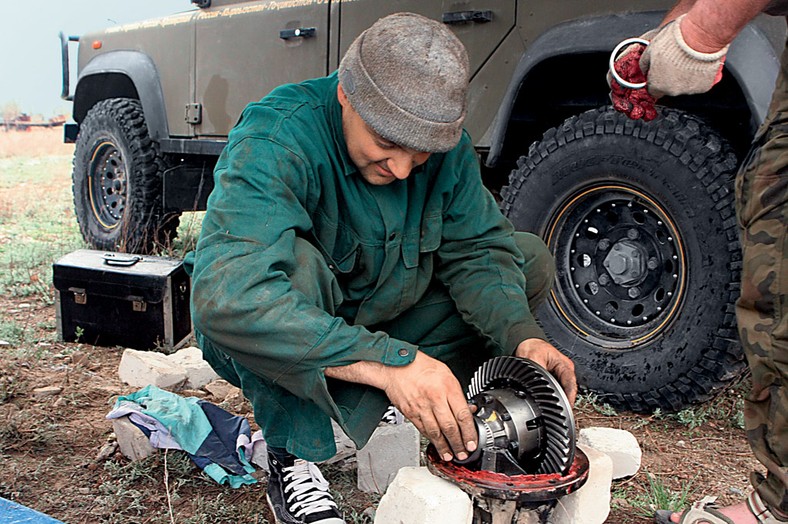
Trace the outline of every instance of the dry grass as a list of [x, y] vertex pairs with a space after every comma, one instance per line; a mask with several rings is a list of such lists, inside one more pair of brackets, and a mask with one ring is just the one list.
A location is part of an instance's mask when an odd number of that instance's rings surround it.
[[17, 131], [13, 130], [5, 131], [0, 126], [0, 158], [57, 156], [72, 155], [74, 150], [74, 144], [63, 144], [63, 127], [45, 128], [31, 128], [26, 131]]

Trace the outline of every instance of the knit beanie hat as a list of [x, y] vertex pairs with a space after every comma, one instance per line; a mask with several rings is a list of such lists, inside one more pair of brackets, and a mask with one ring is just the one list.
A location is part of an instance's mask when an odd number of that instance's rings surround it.
[[396, 144], [421, 152], [446, 152], [454, 148], [459, 141], [466, 112], [469, 68], [466, 50], [458, 38], [444, 25], [423, 16], [411, 13], [398, 13], [382, 18], [356, 38], [347, 51], [339, 66], [339, 81], [352, 107], [369, 126], [382, 137]]

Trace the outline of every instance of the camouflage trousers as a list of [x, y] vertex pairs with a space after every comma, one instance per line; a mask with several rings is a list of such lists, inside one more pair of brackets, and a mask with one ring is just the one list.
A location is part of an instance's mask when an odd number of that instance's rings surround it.
[[768, 116], [756, 135], [751, 151], [738, 173], [736, 182], [737, 212], [743, 256], [741, 294], [736, 310], [740, 338], [752, 373], [753, 388], [745, 402], [744, 412], [747, 436], [755, 456], [767, 469], [766, 477], [754, 472], [750, 478], [754, 487], [769, 506], [783, 513], [788, 513], [788, 385], [788, 201], [788, 46], [786, 48]]

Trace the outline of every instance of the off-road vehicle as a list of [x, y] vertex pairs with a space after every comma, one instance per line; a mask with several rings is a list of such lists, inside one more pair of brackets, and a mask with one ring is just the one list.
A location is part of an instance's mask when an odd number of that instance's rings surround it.
[[[665, 99], [658, 118], [652, 122], [632, 121], [610, 109], [605, 77], [610, 51], [622, 40], [655, 27], [673, 0], [257, 0], [195, 0], [182, 13], [75, 37], [62, 37], [65, 97], [73, 100], [73, 123], [66, 128], [67, 139], [76, 140], [72, 190], [83, 237], [98, 249], [148, 252], [174, 238], [180, 212], [203, 209], [212, 187], [212, 169], [241, 110], [280, 84], [325, 75], [335, 70], [352, 40], [379, 17], [398, 11], [415, 11], [449, 25], [468, 48], [472, 71], [467, 128], [476, 143], [487, 187], [501, 198], [502, 209], [518, 229], [541, 233], [556, 257], [557, 277], [549, 302], [537, 313], [551, 339], [574, 359], [580, 383], [613, 405], [643, 411], [659, 408], [676, 410], [714, 394], [745, 368], [735, 329], [734, 304], [738, 293], [740, 261], [733, 193], [733, 174], [766, 112], [785, 35], [785, 20], [762, 17], [746, 27], [729, 51], [723, 80], [707, 94]], [[78, 77], [72, 87], [68, 80], [68, 40], [78, 40]]]

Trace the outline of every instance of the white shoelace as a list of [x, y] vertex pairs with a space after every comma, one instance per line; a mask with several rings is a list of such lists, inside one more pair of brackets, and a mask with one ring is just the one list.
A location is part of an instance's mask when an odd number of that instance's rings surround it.
[[287, 502], [290, 509], [299, 518], [304, 515], [329, 510], [336, 507], [336, 503], [331, 497], [328, 489], [329, 485], [315, 464], [301, 459], [296, 459], [294, 465], [283, 469], [284, 475], [283, 479], [287, 486], [285, 492], [293, 491], [287, 498]]
[[404, 416], [394, 405], [390, 405], [387, 410], [382, 417], [381, 421], [387, 424], [396, 425], [404, 423]]

